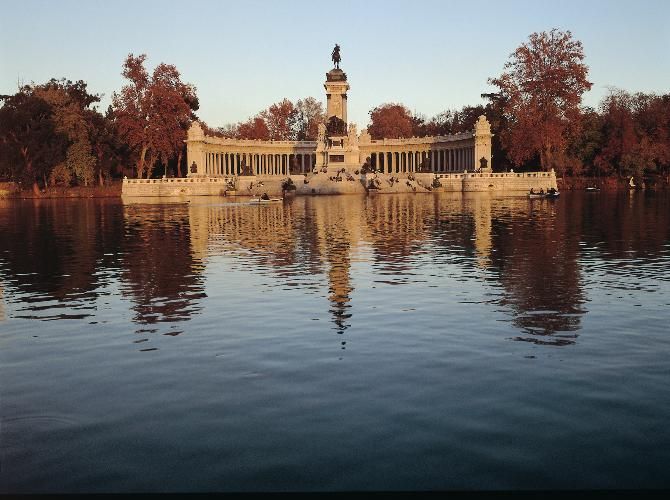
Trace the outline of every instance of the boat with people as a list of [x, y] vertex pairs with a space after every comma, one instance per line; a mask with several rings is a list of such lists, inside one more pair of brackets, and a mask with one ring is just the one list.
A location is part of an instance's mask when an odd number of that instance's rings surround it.
[[266, 194], [268, 193], [264, 193], [263, 195], [258, 198], [252, 198], [249, 203], [254, 205], [259, 204], [265, 204], [281, 202], [283, 201], [283, 198], [271, 198]]
[[533, 188], [531, 188], [528, 194], [528, 199], [554, 198], [558, 198], [561, 193], [554, 188], [550, 188], [546, 193], [542, 188], [539, 192], [535, 192]]

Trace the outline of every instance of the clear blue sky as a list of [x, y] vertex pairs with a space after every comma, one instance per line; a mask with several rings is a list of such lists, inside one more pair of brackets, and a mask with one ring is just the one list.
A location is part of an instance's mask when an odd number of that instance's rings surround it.
[[499, 75], [511, 52], [535, 32], [557, 28], [570, 31], [583, 43], [593, 88], [585, 97], [585, 104], [596, 106], [610, 85], [632, 91], [670, 93], [670, 0], [606, 0], [513, 0], [443, 1], [421, 0], [302, 1], [108, 0], [0, 0], [0, 94], [15, 93], [18, 81], [42, 83], [53, 77], [87, 81], [91, 92], [104, 94], [102, 107], [106, 109], [112, 93], [122, 87], [121, 66], [128, 53], [147, 53], [149, 70], [162, 61], [176, 65], [184, 80], [197, 86], [201, 107], [198, 115], [212, 127], [243, 120], [285, 97], [294, 101], [310, 95], [324, 102], [323, 81], [332, 64], [329, 56], [335, 43], [341, 44], [342, 66], [349, 78], [349, 120], [365, 127], [370, 109], [385, 102], [401, 102], [413, 110], [430, 117], [446, 109], [481, 103], [480, 93], [492, 90], [486, 78]]

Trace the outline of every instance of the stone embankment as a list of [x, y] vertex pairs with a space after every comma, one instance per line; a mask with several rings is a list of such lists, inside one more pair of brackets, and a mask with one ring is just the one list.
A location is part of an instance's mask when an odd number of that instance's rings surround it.
[[319, 172], [288, 177], [268, 176], [214, 177], [165, 178], [161, 179], [123, 179], [123, 194], [127, 196], [161, 196], [165, 197], [186, 196], [259, 196], [265, 193], [272, 196], [282, 195], [285, 191], [290, 191], [297, 195], [321, 195], [377, 193], [445, 192], [527, 192], [532, 188], [536, 190], [542, 189], [557, 188], [555, 172], [507, 173], [444, 173], [354, 174], [347, 172]]

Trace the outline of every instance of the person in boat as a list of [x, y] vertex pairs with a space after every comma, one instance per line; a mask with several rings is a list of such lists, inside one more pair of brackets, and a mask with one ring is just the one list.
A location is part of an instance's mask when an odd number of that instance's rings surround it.
[[265, 192], [261, 195], [260, 199], [263, 200], [268, 200], [270, 199], [267, 193]]
[[534, 188], [531, 187], [530, 190], [530, 194], [534, 194]]
[[544, 192], [543, 188], [540, 188], [539, 194], [544, 194]]
[[556, 189], [552, 187], [548, 191], [548, 193], [554, 195], [556, 193]]

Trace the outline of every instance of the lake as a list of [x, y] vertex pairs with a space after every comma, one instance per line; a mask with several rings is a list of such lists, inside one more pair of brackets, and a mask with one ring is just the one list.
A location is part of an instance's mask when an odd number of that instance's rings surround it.
[[650, 192], [596, 193], [573, 192], [552, 200], [453, 194], [302, 197], [255, 207], [229, 198], [194, 198], [185, 203], [123, 203], [119, 200], [0, 200], [0, 493], [574, 489], [669, 488], [670, 479], [670, 195]]

